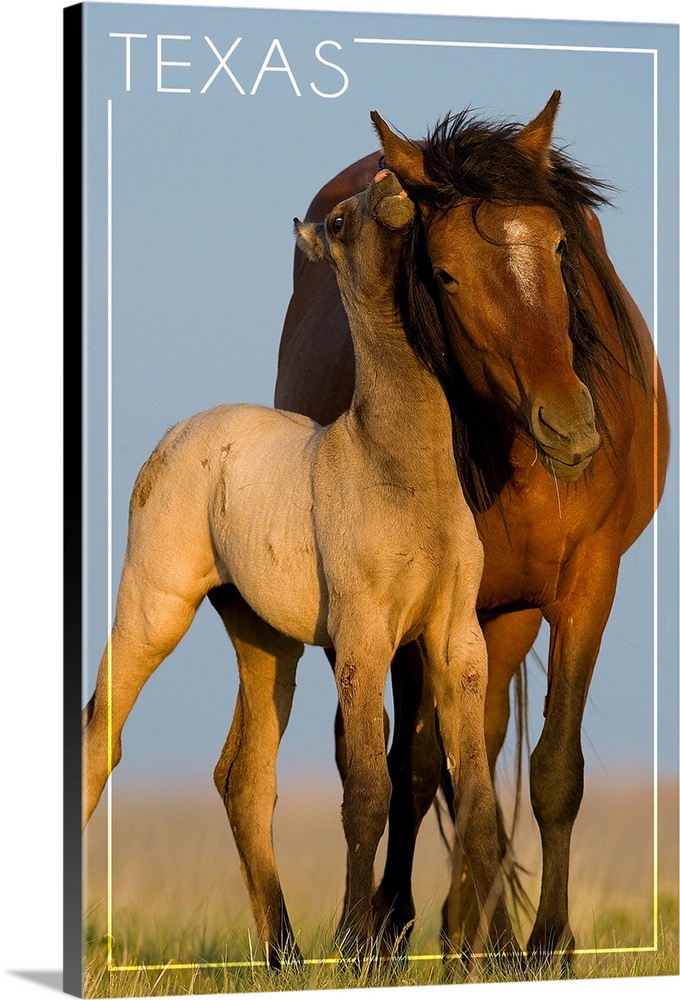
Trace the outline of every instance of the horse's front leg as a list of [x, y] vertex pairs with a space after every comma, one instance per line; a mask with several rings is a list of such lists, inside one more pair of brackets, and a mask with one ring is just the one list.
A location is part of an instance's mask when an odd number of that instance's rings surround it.
[[535, 922], [527, 946], [528, 954], [541, 961], [558, 951], [563, 954], [563, 965], [568, 968], [575, 943], [568, 916], [568, 886], [571, 833], [580, 806], [583, 790], [584, 760], [581, 745], [581, 728], [588, 688], [615, 593], [619, 556], [605, 560], [589, 550], [579, 552], [571, 561], [568, 571], [560, 582], [557, 602], [545, 612], [551, 627], [545, 720], [540, 738], [531, 756], [530, 771], [531, 801], [540, 831], [543, 863], [540, 899]]
[[221, 587], [210, 592], [209, 599], [220, 615], [236, 650], [240, 681], [234, 718], [214, 774], [215, 784], [225, 805], [242, 865], [242, 869], [267, 963], [276, 970], [287, 962], [301, 963], [302, 958], [297, 945], [285, 904], [274, 853], [273, 836], [273, 814], [277, 796], [276, 761], [279, 745], [289, 719], [295, 687], [296, 668], [304, 646], [274, 630], [255, 614], [233, 587]]
[[441, 775], [442, 756], [435, 721], [434, 698], [420, 643], [412, 642], [398, 649], [391, 666], [395, 720], [393, 741], [388, 756], [388, 767], [392, 785], [385, 870], [380, 884], [373, 898], [375, 927], [382, 935], [386, 950], [398, 957], [406, 954], [415, 915], [415, 907], [412, 894], [412, 876], [416, 839], [423, 819], [433, 802]]
[[372, 610], [364, 615], [343, 614], [334, 622], [328, 619], [336, 653], [335, 676], [343, 725], [346, 756], [346, 772], [343, 791], [342, 818], [347, 847], [347, 884], [343, 918], [337, 933], [338, 946], [347, 957], [375, 957], [375, 944], [371, 903], [374, 860], [378, 844], [386, 826], [391, 790], [391, 785], [387, 765], [383, 717], [385, 680], [394, 649], [391, 640], [376, 625], [380, 620], [380, 612]]

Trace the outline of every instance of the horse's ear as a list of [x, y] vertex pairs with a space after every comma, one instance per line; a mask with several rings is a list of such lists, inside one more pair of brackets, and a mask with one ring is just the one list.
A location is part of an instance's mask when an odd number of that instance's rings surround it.
[[293, 219], [297, 245], [309, 260], [316, 262], [323, 260], [326, 256], [326, 249], [325, 244], [320, 232], [323, 228], [322, 224], [317, 224], [309, 222], [301, 222], [298, 218]]
[[561, 96], [560, 90], [555, 90], [543, 110], [528, 124], [521, 131], [515, 140], [515, 147], [538, 166], [546, 170], [550, 169], [550, 148], [552, 140], [552, 135]]
[[406, 189], [426, 186], [430, 184], [426, 175], [422, 150], [416, 145], [404, 138], [391, 131], [387, 125], [376, 111], [371, 111], [370, 116], [379, 137], [388, 166], [397, 176], [402, 184]]

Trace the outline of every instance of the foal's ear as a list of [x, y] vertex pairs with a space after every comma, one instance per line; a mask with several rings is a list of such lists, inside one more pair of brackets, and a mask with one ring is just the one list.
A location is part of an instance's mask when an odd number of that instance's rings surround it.
[[370, 116], [379, 137], [388, 166], [397, 176], [404, 188], [420, 188], [431, 185], [425, 172], [423, 153], [419, 146], [390, 130], [377, 111], [371, 111]]
[[294, 227], [297, 245], [309, 260], [316, 262], [323, 260], [326, 256], [326, 250], [324, 241], [321, 234], [324, 225], [307, 222], [302, 222], [296, 218], [294, 220]]
[[406, 228], [412, 221], [415, 211], [415, 205], [406, 195], [405, 191], [399, 195], [382, 198], [376, 209], [376, 218], [387, 228], [398, 231]]
[[552, 140], [552, 135], [561, 96], [560, 90], [555, 90], [543, 110], [528, 124], [521, 131], [515, 140], [515, 147], [538, 166], [546, 171], [550, 168], [550, 148]]

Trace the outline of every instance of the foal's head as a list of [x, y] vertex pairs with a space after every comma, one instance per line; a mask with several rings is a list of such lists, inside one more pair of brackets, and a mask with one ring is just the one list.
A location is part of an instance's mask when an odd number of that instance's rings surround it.
[[310, 260], [329, 262], [335, 273], [345, 306], [395, 311], [396, 307], [396, 287], [415, 212], [415, 205], [407, 196], [395, 174], [388, 170], [380, 170], [366, 190], [338, 204], [321, 224], [294, 220], [297, 244]]

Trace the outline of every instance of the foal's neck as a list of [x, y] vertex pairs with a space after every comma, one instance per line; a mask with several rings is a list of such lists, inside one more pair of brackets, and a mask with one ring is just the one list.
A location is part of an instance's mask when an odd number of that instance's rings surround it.
[[392, 302], [386, 302], [382, 305], [358, 310], [347, 308], [356, 361], [355, 387], [347, 417], [354, 434], [362, 438], [366, 448], [375, 454], [391, 458], [395, 470], [406, 479], [416, 477], [420, 480], [428, 476], [447, 481], [455, 474], [450, 409], [443, 390], [437, 378], [421, 364], [408, 342], [403, 323]]

